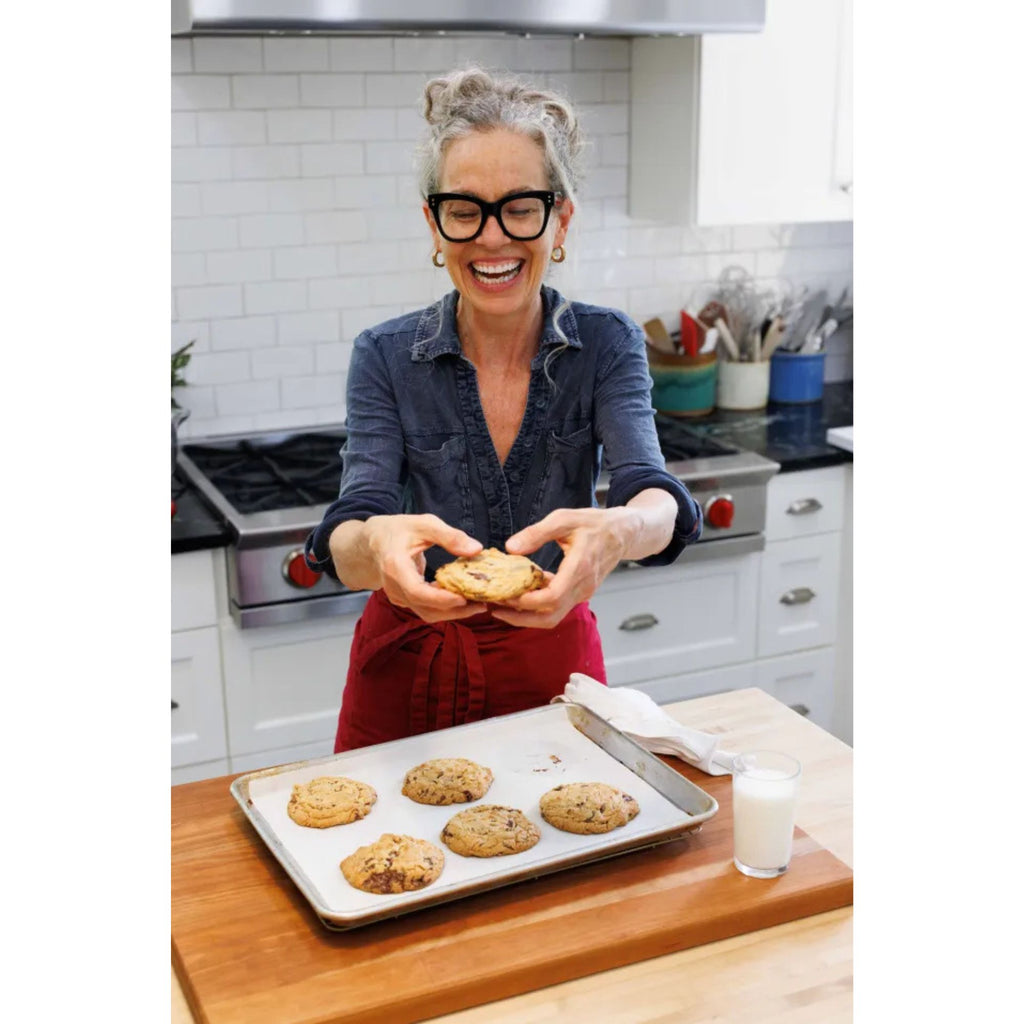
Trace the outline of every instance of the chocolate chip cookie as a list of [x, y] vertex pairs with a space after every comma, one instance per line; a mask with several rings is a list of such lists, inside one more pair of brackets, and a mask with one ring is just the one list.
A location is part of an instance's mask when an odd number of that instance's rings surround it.
[[299, 825], [315, 828], [325, 828], [351, 823], [366, 816], [377, 799], [376, 791], [370, 785], [345, 777], [320, 776], [306, 783], [294, 785], [287, 808], [288, 815]]
[[578, 834], [606, 833], [626, 824], [639, 813], [639, 805], [633, 797], [607, 784], [598, 782], [570, 783], [557, 786], [545, 793], [540, 799], [540, 810], [545, 821], [561, 830]]
[[384, 833], [373, 843], [359, 848], [340, 862], [340, 869], [350, 885], [363, 891], [376, 894], [393, 894], [422, 889], [436, 881], [443, 871], [445, 860], [442, 850], [425, 840], [406, 835]]
[[494, 548], [488, 548], [471, 557], [460, 557], [438, 569], [435, 578], [438, 585], [470, 600], [498, 604], [544, 586], [544, 574], [540, 567], [525, 556], [511, 555]]
[[402, 789], [403, 794], [420, 804], [443, 805], [468, 802], [479, 799], [487, 792], [493, 780], [493, 774], [490, 769], [465, 758], [441, 758], [425, 762], [409, 770], [405, 776]]
[[441, 832], [441, 840], [455, 853], [467, 857], [492, 857], [519, 853], [531, 848], [541, 839], [540, 830], [518, 809], [497, 805], [478, 805], [459, 812], [450, 819]]

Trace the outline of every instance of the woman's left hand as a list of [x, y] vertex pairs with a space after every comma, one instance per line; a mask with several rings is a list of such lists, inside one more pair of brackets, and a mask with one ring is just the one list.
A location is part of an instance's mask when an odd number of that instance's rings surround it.
[[610, 509], [560, 509], [509, 538], [505, 549], [511, 554], [530, 554], [551, 540], [557, 542], [565, 554], [556, 574], [545, 573], [546, 585], [541, 589], [529, 592], [514, 600], [489, 607], [493, 616], [514, 626], [541, 628], [554, 628], [575, 605], [590, 598], [605, 578], [625, 556], [629, 541], [637, 529], [637, 511], [621, 506]]

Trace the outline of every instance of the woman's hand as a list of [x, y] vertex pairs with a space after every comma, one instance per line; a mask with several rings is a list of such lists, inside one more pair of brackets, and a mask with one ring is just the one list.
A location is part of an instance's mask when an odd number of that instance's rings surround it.
[[435, 544], [456, 556], [472, 556], [482, 550], [482, 544], [464, 532], [447, 525], [436, 514], [373, 516], [364, 522], [350, 521], [341, 524], [332, 532], [329, 544], [336, 571], [341, 582], [352, 589], [382, 589], [393, 604], [409, 609], [427, 622], [465, 618], [486, 611], [487, 605], [469, 602], [464, 598], [425, 581], [426, 562], [424, 552]]
[[529, 555], [549, 541], [557, 542], [565, 554], [556, 574], [546, 573], [546, 586], [499, 606], [490, 606], [493, 616], [515, 626], [546, 628], [555, 627], [575, 605], [592, 597], [605, 578], [622, 560], [642, 558], [664, 549], [671, 538], [677, 510], [676, 501], [668, 492], [653, 488], [638, 493], [627, 505], [604, 509], [558, 509], [508, 539], [506, 549], [509, 553]]

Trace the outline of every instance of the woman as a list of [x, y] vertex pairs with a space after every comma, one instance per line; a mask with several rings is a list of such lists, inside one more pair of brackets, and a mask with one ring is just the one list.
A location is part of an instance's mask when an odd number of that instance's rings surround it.
[[[373, 591], [355, 632], [335, 745], [335, 752], [546, 704], [576, 670], [606, 682], [598, 630], [587, 601], [621, 559], [668, 565], [701, 532], [701, 511], [683, 485], [665, 471], [654, 428], [643, 334], [631, 320], [615, 310], [569, 302], [542, 283], [550, 262], [562, 262], [575, 203], [582, 138], [569, 103], [555, 95], [472, 68], [428, 82], [424, 96], [429, 135], [420, 155], [423, 210], [434, 242], [433, 264], [446, 269], [456, 289], [435, 305], [366, 330], [356, 339], [348, 377], [347, 429], [340, 494], [306, 544], [307, 563], [352, 588]], [[431, 583], [439, 565], [490, 546], [530, 557], [545, 570], [546, 586], [501, 606], [472, 603]], [[595, 484], [601, 467], [611, 475], [605, 509], [595, 507]]]

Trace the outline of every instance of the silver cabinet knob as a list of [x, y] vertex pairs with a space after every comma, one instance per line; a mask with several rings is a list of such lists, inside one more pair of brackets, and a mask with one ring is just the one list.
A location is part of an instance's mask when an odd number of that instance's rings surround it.
[[787, 514], [794, 515], [804, 515], [819, 511], [824, 507], [818, 499], [812, 497], [797, 500], [790, 504], [786, 511]]
[[815, 592], [809, 587], [798, 587], [784, 593], [780, 598], [780, 603], [787, 605], [795, 605], [808, 603], [816, 596]]
[[659, 622], [656, 616], [650, 613], [641, 613], [629, 617], [622, 622], [618, 628], [627, 631], [637, 631], [655, 627]]

